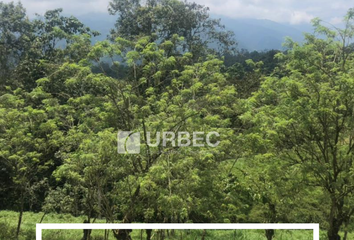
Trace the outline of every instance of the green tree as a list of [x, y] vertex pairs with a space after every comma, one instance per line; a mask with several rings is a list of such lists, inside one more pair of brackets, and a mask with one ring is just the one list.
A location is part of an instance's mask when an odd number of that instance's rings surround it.
[[[220, 170], [219, 164], [232, 158], [231, 140], [234, 136], [231, 126], [236, 117], [232, 109], [237, 107], [237, 94], [233, 86], [228, 86], [225, 77], [221, 72], [222, 61], [210, 56], [207, 61], [193, 64], [190, 52], [175, 58], [166, 53], [177, 47], [183, 39], [175, 36], [170, 41], [166, 41], [158, 45], [145, 37], [133, 42], [119, 38], [114, 43], [104, 42], [96, 44], [89, 53], [87, 60], [83, 59], [78, 63], [66, 63], [52, 75], [37, 81], [39, 91], [43, 91], [61, 104], [57, 108], [57, 112], [69, 123], [65, 141], [60, 150], [60, 156], [64, 162], [54, 174], [60, 180], [84, 190], [78, 193], [84, 201], [79, 210], [90, 218], [94, 218], [101, 214], [110, 222], [120, 221], [129, 223], [133, 221], [146, 222], [217, 222], [223, 220], [219, 207], [224, 195], [218, 190], [223, 183], [221, 178], [215, 178]], [[176, 133], [180, 131], [218, 131], [222, 137], [220, 145], [214, 149], [209, 147], [197, 148], [182, 148], [169, 144], [165, 147], [151, 147], [146, 144], [147, 132], [151, 132], [153, 139], [157, 131], [167, 131]], [[93, 74], [87, 64], [92, 61], [100, 62], [100, 58], [118, 55], [127, 63], [131, 73], [127, 79], [117, 80], [103, 74]], [[118, 129], [140, 132], [143, 137], [143, 145], [140, 155], [119, 155], [116, 151], [116, 134]], [[116, 239], [124, 239], [129, 236], [129, 232], [113, 230]], [[62, 94], [57, 94], [58, 88]]]
[[53, 149], [57, 148], [56, 142], [49, 139], [48, 136], [58, 131], [58, 128], [55, 121], [49, 117], [47, 113], [41, 109], [36, 109], [31, 106], [26, 104], [25, 98], [33, 96], [26, 94], [22, 89], [18, 89], [11, 94], [5, 94], [0, 97], [0, 110], [1, 114], [0, 119], [0, 152], [1, 166], [3, 169], [3, 174], [7, 175], [10, 179], [10, 184], [7, 188], [7, 193], [13, 197], [13, 203], [6, 207], [15, 207], [19, 212], [19, 216], [16, 236], [19, 237], [23, 213], [25, 209], [34, 210], [41, 200], [41, 194], [47, 187], [46, 179], [50, 176], [48, 173], [54, 164]]
[[36, 81], [48, 74], [55, 64], [60, 65], [66, 61], [75, 61], [82, 58], [86, 55], [90, 48], [90, 37], [98, 35], [98, 32], [92, 31], [73, 16], [67, 17], [61, 15], [63, 9], [57, 9], [48, 11], [42, 16], [37, 15], [35, 20], [30, 21], [27, 16], [25, 10], [19, 2], [16, 6], [14, 3], [5, 4], [1, 2], [0, 5], [0, 65], [0, 79], [1, 91], [5, 91], [4, 86], [21, 87], [30, 92], [36, 85]]
[[265, 154], [271, 154], [292, 166], [297, 166], [302, 172], [306, 184], [317, 187], [323, 190], [329, 200], [327, 208], [328, 234], [328, 240], [339, 240], [339, 232], [344, 223], [348, 222], [354, 212], [352, 201], [354, 192], [353, 169], [353, 103], [353, 73], [350, 67], [353, 63], [353, 53], [347, 51], [349, 44], [348, 40], [354, 36], [352, 21], [354, 14], [354, 10], [350, 9], [345, 18], [346, 26], [344, 30], [338, 29], [334, 31], [321, 25], [318, 19], [313, 20], [316, 32], [326, 36], [326, 38], [317, 38], [313, 35], [307, 34], [305, 43], [301, 46], [293, 42], [288, 42], [289, 51], [287, 55], [280, 54], [279, 57], [285, 59], [286, 68], [288, 75], [282, 78], [268, 77], [263, 83], [259, 91], [247, 101], [248, 112], [242, 118], [253, 124], [252, 130], [255, 142], [264, 141], [263, 146], [268, 146]]
[[184, 37], [184, 41], [182, 47], [183, 52], [188, 51], [193, 54], [194, 60], [198, 60], [199, 57], [205, 57], [208, 53], [215, 52], [222, 54], [228, 51], [232, 52], [235, 48], [236, 44], [233, 32], [225, 30], [225, 26], [221, 24], [220, 19], [213, 19], [208, 15], [209, 8], [198, 4], [185, 1], [173, 0], [150, 0], [143, 3], [139, 0], [114, 0], [110, 3], [109, 10], [112, 15], [118, 14], [118, 18], [116, 24], [116, 28], [111, 31], [111, 38], [121, 37], [132, 40], [142, 36], [153, 36], [152, 40], [165, 41], [171, 39], [174, 34]]
[[26, 12], [21, 3], [15, 4], [13, 2], [6, 4], [0, 1], [0, 81], [1, 91], [4, 91], [3, 86], [13, 83], [10, 81], [11, 73], [16, 67], [22, 59], [24, 55], [29, 48], [32, 32], [32, 28], [31, 23], [26, 14]]

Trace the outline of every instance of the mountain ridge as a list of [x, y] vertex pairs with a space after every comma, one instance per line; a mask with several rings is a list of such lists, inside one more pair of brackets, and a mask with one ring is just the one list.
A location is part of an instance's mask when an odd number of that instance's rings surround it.
[[[283, 49], [282, 44], [287, 36], [291, 37], [295, 41], [301, 42], [303, 39], [303, 33], [311, 30], [311, 24], [293, 25], [280, 23], [265, 19], [261, 19], [241, 18], [237, 19], [221, 16], [212, 15], [212, 18], [221, 18], [221, 23], [225, 25], [226, 29], [234, 32], [239, 49], [245, 49], [249, 51], [261, 51], [274, 49], [281, 50]], [[106, 39], [106, 38], [109, 33], [110, 29], [114, 27], [116, 17], [105, 13], [89, 13], [76, 17], [91, 29], [99, 31], [102, 34], [94, 39], [94, 41], [98, 41]]]

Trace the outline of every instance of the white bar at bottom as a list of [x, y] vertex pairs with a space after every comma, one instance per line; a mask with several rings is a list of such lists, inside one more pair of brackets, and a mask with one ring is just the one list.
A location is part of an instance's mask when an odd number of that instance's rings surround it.
[[169, 223], [171, 224], [147, 223], [133, 223], [125, 224], [121, 223], [95, 224], [78, 224], [74, 223], [70, 224], [49, 224], [36, 224], [36, 240], [42, 240], [42, 229], [105, 229], [211, 229], [216, 230], [221, 229], [225, 230], [240, 229], [277, 229], [300, 230], [313, 230], [313, 240], [319, 240], [319, 224], [289, 223], [268, 223], [264, 224], [260, 223], [254, 223], [250, 224], [248, 223], [232, 224], [234, 223], [226, 224], [217, 224], [219, 223], [211, 224], [207, 223], [181, 224]]

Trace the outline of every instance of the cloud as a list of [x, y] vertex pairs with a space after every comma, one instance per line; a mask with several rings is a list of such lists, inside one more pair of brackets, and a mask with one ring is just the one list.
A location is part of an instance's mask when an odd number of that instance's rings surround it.
[[[107, 8], [110, 0], [21, 0], [22, 4], [26, 8], [28, 15], [32, 16], [36, 13], [42, 14], [46, 11], [58, 8], [63, 8], [64, 12], [68, 14], [79, 15], [86, 14], [92, 12], [104, 12], [108, 14]], [[3, 0], [3, 2], [10, 2], [14, 0]]]
[[294, 11], [291, 15], [290, 22], [292, 24], [296, 24], [307, 23], [311, 21], [314, 17], [314, 16], [305, 12], [298, 11]]
[[[234, 18], [246, 18], [267, 19], [279, 22], [294, 24], [299, 24], [309, 22], [313, 17], [318, 17], [330, 22], [337, 22], [338, 18], [342, 18], [346, 12], [353, 4], [346, 0], [309, 0], [305, 1], [291, 0], [226, 0], [222, 1], [218, 0], [190, 0], [209, 7], [212, 14]], [[106, 13], [108, 5], [110, 0], [21, 0], [30, 15], [36, 13], [42, 14], [47, 10], [62, 7], [65, 13], [77, 15], [86, 14], [92, 12], [101, 12]], [[13, 0], [2, 0], [5, 2], [9, 2]]]
[[330, 23], [334, 25], [337, 25], [343, 22], [343, 18], [338, 17], [334, 17], [330, 19]]
[[291, 0], [227, 0], [222, 2], [219, 0], [194, 0], [197, 2], [204, 5], [209, 6], [212, 13], [233, 18], [248, 18], [267, 19], [279, 22], [294, 24], [308, 23], [315, 17], [319, 17], [330, 22], [330, 19], [337, 17], [342, 17], [351, 6], [352, 4], [345, 0], [336, 0], [335, 2], [332, 0], [309, 0], [305, 1]]

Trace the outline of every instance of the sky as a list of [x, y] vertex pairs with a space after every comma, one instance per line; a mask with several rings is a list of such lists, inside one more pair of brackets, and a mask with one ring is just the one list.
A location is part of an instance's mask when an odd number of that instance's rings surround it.
[[[339, 24], [345, 14], [349, 8], [354, 7], [354, 1], [342, 0], [195, 0], [193, 1], [209, 7], [212, 14], [234, 18], [266, 19], [281, 23], [289, 23], [294, 25], [308, 23], [315, 17], [319, 17], [324, 20], [333, 24]], [[110, 0], [21, 0], [30, 15], [37, 13], [43, 14], [47, 10], [62, 7], [65, 14], [72, 14], [76, 16], [82, 15], [94, 12], [107, 12], [107, 7]], [[4, 2], [9, 2], [13, 0], [0, 0]]]

